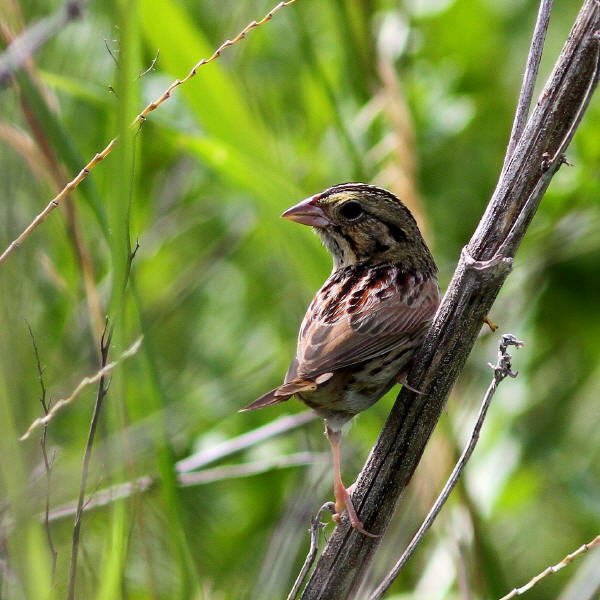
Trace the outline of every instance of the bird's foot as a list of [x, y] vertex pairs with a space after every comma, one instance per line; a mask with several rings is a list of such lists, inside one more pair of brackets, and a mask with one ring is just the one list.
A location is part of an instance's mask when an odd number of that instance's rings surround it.
[[353, 505], [351, 498], [351, 494], [354, 488], [355, 484], [353, 484], [348, 488], [344, 488], [337, 490], [335, 508], [336, 512], [333, 516], [333, 520], [337, 523], [339, 523], [345, 506], [348, 513], [351, 526], [358, 531], [366, 536], [376, 538], [381, 536], [379, 535], [371, 533], [364, 529], [363, 523], [359, 519]]

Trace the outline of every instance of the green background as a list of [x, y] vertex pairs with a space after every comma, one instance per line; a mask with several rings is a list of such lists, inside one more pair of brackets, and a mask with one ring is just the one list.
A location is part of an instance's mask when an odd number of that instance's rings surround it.
[[[436, 258], [443, 290], [492, 192], [501, 166], [537, 8], [536, 2], [477, 0], [298, 0], [198, 72], [151, 115], [134, 138], [127, 127], [139, 111], [227, 39], [272, 9], [272, 2], [142, 0], [118, 3], [99, 0], [86, 6], [82, 18], [62, 28], [18, 77], [0, 90], [0, 244], [4, 249], [69, 179], [119, 132], [119, 146], [71, 196], [71, 206], [57, 209], [0, 268], [0, 598], [63, 598], [67, 589], [73, 518], [57, 518], [50, 526], [58, 556], [55, 580], [42, 521], [46, 484], [37, 430], [25, 443], [16, 439], [41, 412], [39, 380], [26, 320], [35, 334], [49, 400], [67, 397], [82, 378], [98, 370], [98, 337], [106, 314], [114, 326], [111, 360], [143, 333], [142, 350], [114, 370], [98, 427], [87, 489], [95, 499], [109, 486], [145, 475], [157, 476], [152, 489], [86, 512], [82, 526], [77, 586], [77, 598], [138, 598], [275, 599], [285, 597], [307, 549], [309, 518], [332, 495], [329, 449], [318, 420], [208, 464], [201, 483], [180, 488], [175, 482], [174, 463], [305, 408], [296, 401], [249, 414], [236, 411], [279, 383], [294, 352], [297, 328], [309, 300], [330, 271], [330, 258], [309, 229], [278, 219], [282, 211], [305, 197], [344, 180], [379, 184], [397, 193], [414, 210]], [[417, 599], [501, 597], [600, 532], [600, 284], [600, 134], [600, 100], [595, 97], [566, 156], [572, 164], [557, 174], [516, 258], [515, 267], [490, 314], [499, 332], [482, 332], [373, 566], [368, 586], [375, 584], [398, 556], [434, 500], [466, 439], [490, 376], [500, 333], [511, 332], [527, 343], [513, 358], [520, 377], [505, 381], [492, 406], [479, 445], [449, 503], [392, 590], [395, 598]], [[52, 458], [51, 506], [72, 504], [78, 492], [82, 458], [95, 396], [92, 386], [48, 427], [47, 447]], [[600, 555], [596, 550], [539, 585], [527, 598], [597, 598]], [[394, 391], [356, 420], [342, 444], [344, 479], [349, 483], [360, 469], [393, 401]], [[13, 1], [0, 6], [4, 37], [61, 8], [59, 1]], [[545, 82], [576, 15], [577, 3], [559, 2], [554, 9], [539, 80]], [[128, 278], [128, 252], [138, 238], [140, 244]], [[155, 69], [138, 78], [158, 53]]]

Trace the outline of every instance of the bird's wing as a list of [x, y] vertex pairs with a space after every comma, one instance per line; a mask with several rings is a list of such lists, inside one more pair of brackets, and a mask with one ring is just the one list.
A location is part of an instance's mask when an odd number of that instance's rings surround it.
[[297, 383], [313, 381], [321, 375], [385, 354], [404, 345], [411, 348], [420, 329], [433, 318], [440, 301], [439, 288], [435, 277], [420, 273], [406, 272], [396, 267], [370, 268], [358, 278], [334, 281], [334, 273], [317, 294], [307, 312], [300, 330], [297, 353], [281, 390]]

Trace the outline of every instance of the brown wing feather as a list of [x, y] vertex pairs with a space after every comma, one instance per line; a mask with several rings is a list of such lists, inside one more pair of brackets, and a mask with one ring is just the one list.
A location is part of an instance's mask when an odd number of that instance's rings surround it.
[[408, 273], [396, 267], [386, 266], [367, 269], [361, 273], [348, 267], [347, 273], [336, 272], [325, 283], [311, 304], [301, 327], [298, 342], [297, 354], [286, 377], [286, 384], [314, 379], [321, 374], [366, 361], [404, 345], [413, 343], [416, 332], [432, 319], [439, 304], [439, 288], [435, 277], [416, 273]]

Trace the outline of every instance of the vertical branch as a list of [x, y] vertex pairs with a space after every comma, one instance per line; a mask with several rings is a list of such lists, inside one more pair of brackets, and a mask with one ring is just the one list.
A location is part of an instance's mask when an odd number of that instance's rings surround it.
[[[51, 460], [48, 457], [46, 442], [48, 425], [44, 425], [41, 437], [40, 442], [46, 475], [46, 489], [44, 523], [45, 532], [52, 560], [51, 571], [51, 579], [54, 581], [56, 569], [57, 556], [57, 552], [54, 545], [51, 533], [49, 521], [51, 486], [51, 476], [54, 459], [54, 454]], [[38, 375], [41, 391], [40, 401], [45, 415], [48, 415], [49, 409], [49, 405], [46, 400], [46, 391], [40, 357], [36, 341], [30, 325], [26, 320], [26, 322], [32, 342], [36, 360]]]
[[553, 0], [541, 0], [540, 6], [533, 34], [519, 98], [510, 136], [507, 150], [502, 170], [506, 168], [524, 130], [526, 124], [542, 54], [552, 8]]
[[[105, 385], [105, 378], [101, 376], [98, 386], [98, 390], [84, 455], [77, 506], [73, 531], [68, 593], [67, 600], [74, 600], [75, 596], [75, 586], [82, 515], [84, 506], [84, 499], [90, 460], [91, 458], [93, 444], [103, 401], [108, 389]], [[108, 320], [102, 335], [100, 348], [101, 358], [101, 368], [106, 367], [112, 332], [108, 330]]]

